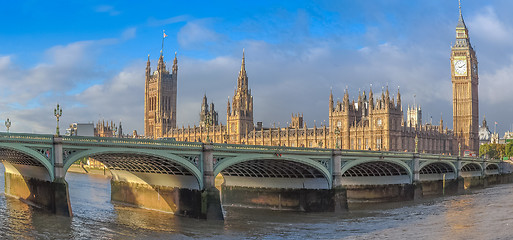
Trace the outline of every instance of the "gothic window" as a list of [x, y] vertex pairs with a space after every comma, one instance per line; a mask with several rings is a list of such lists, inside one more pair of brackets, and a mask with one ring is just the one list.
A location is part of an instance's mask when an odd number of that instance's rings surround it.
[[369, 148], [369, 139], [366, 138], [365, 141], [365, 150], [368, 150]]
[[337, 123], [337, 127], [341, 128], [342, 126], [342, 122], [339, 120]]
[[358, 150], [361, 150], [362, 146], [362, 139], [358, 139]]
[[382, 144], [381, 136], [380, 138], [379, 136], [376, 140], [376, 148], [379, 150], [381, 150]]
[[382, 126], [382, 119], [380, 118], [377, 119], [377, 124], [378, 126]]

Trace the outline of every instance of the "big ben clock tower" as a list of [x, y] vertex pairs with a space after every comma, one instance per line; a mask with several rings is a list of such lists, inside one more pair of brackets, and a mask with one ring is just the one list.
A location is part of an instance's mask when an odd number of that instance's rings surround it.
[[451, 67], [453, 98], [453, 123], [454, 133], [461, 145], [461, 151], [466, 150], [471, 150], [477, 153], [479, 149], [478, 126], [478, 118], [479, 114], [478, 105], [478, 64], [475, 52], [471, 46], [467, 28], [464, 22], [461, 11], [461, 6], [460, 4], [459, 19], [456, 29], [456, 41], [451, 50]]

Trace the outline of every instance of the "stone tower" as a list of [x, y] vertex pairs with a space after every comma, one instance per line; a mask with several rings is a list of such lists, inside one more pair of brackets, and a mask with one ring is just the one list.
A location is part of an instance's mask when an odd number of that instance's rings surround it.
[[241, 68], [238, 78], [237, 85], [232, 101], [232, 105], [230, 109], [230, 101], [228, 99], [227, 112], [227, 125], [228, 129], [229, 141], [230, 142], [241, 144], [247, 133], [252, 131], [254, 129], [253, 120], [253, 98], [251, 95], [251, 91], [248, 87], [248, 79], [245, 68], [245, 60], [244, 49], [243, 52]]
[[413, 128], [420, 127], [422, 124], [422, 111], [420, 106], [417, 106], [416, 104], [410, 108], [410, 106], [408, 106], [407, 113], [407, 124], [405, 124], [409, 127], [415, 127]]
[[212, 126], [217, 126], [218, 124], [218, 114], [215, 110], [215, 106], [213, 102], [210, 104], [210, 108], [207, 102], [207, 98], [205, 93], [202, 103], [200, 114], [200, 121], [199, 126], [203, 127]]
[[479, 140], [478, 135], [479, 127], [478, 118], [479, 114], [478, 105], [478, 64], [475, 52], [471, 45], [468, 30], [463, 19], [460, 4], [459, 11], [459, 19], [456, 28], [456, 42], [452, 47], [450, 61], [451, 59], [452, 90], [453, 88], [453, 123], [454, 133], [461, 147], [461, 151], [466, 150], [472, 150], [478, 152], [479, 148]]
[[146, 68], [145, 81], [145, 96], [144, 135], [147, 137], [158, 138], [167, 136], [169, 130], [176, 127], [177, 74], [178, 70], [176, 52], [171, 73], [167, 69], [163, 57], [162, 50], [157, 65], [157, 70], [151, 73], [149, 54]]

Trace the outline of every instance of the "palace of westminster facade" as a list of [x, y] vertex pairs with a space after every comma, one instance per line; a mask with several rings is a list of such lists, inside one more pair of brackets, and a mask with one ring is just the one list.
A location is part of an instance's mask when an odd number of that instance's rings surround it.
[[218, 123], [217, 114], [213, 104], [208, 105], [205, 95], [201, 107], [199, 126], [176, 128], [177, 61], [176, 53], [171, 73], [167, 69], [161, 52], [156, 71], [152, 73], [149, 58], [146, 70], [145, 99], [145, 116], [144, 133], [147, 138], [174, 138], [178, 141], [207, 142], [275, 146], [334, 148], [360, 150], [415, 151], [416, 144], [419, 152], [449, 154], [458, 154], [467, 149], [477, 152], [479, 147], [478, 130], [478, 83], [477, 60], [460, 10], [459, 20], [456, 29], [456, 41], [451, 50], [451, 69], [453, 96], [453, 131], [445, 127], [441, 118], [438, 125], [422, 124], [421, 108], [417, 106], [408, 107], [405, 121], [399, 89], [396, 97], [391, 97], [388, 88], [375, 95], [372, 89], [359, 95], [357, 101], [350, 101], [348, 90], [345, 90], [342, 101], [334, 102], [331, 92], [328, 103], [329, 125], [308, 127], [303, 121], [302, 114], [292, 115], [291, 124], [286, 127], [278, 127], [264, 128], [260, 122], [255, 125], [253, 117], [253, 97], [248, 85], [244, 53], [234, 96], [227, 104], [227, 121], [225, 125]]

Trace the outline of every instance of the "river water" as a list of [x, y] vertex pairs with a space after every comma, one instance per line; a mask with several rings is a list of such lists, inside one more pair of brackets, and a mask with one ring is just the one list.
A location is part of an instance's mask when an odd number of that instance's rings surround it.
[[[498, 185], [484, 189], [475, 190], [468, 194], [438, 197], [415, 202], [393, 203], [354, 208], [346, 214], [283, 212], [269, 210], [226, 208], [226, 221], [210, 221], [178, 217], [171, 214], [119, 205], [113, 205], [110, 201], [110, 180], [103, 177], [71, 173], [67, 173], [71, 202], [74, 214], [72, 218], [52, 215], [0, 193], [0, 239], [183, 239], [408, 239], [513, 239], [513, 184]], [[4, 169], [0, 163], [0, 188], [2, 193], [4, 188]]]

